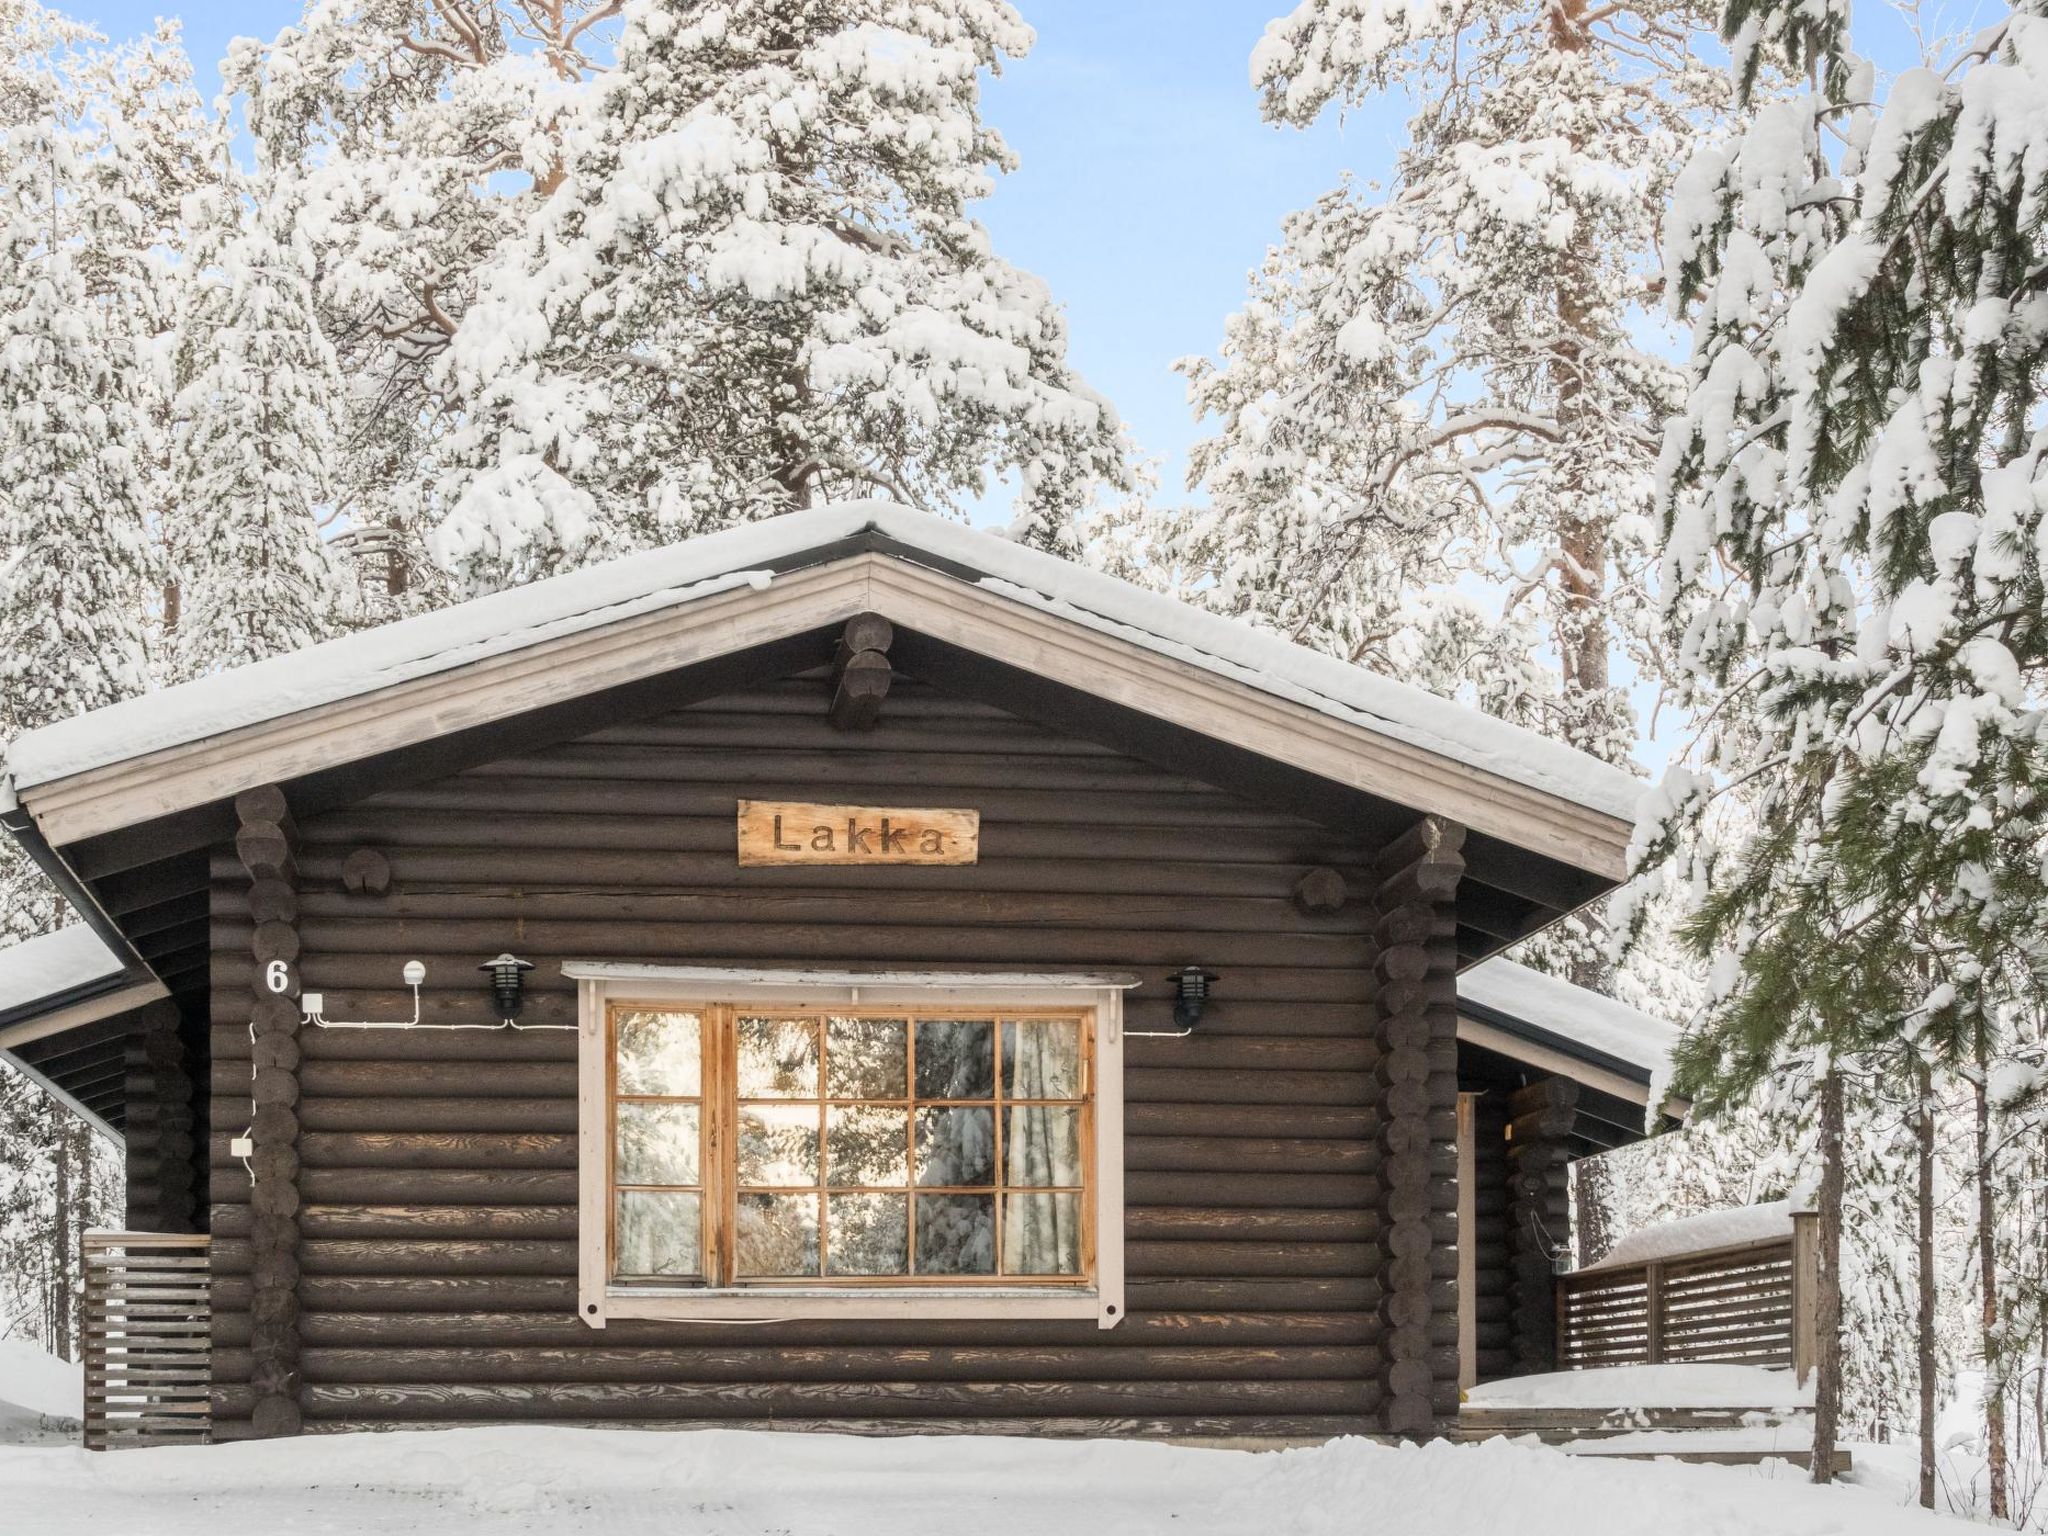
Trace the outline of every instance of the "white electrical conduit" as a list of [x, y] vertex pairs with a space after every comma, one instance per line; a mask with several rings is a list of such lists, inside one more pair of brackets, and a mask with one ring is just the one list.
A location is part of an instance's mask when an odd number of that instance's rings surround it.
[[[411, 987], [414, 1000], [414, 1017], [408, 1021], [330, 1021], [322, 1016], [323, 994], [305, 994], [301, 1004], [305, 1021], [320, 1028], [357, 1030], [520, 1031], [577, 1031], [581, 1026], [574, 1024], [523, 1024], [505, 1017], [494, 1023], [426, 1023], [421, 1020], [421, 989], [425, 976], [424, 966], [417, 960], [405, 965], [401, 978]], [[254, 1058], [256, 1036], [253, 1020], [250, 1025], [252, 1097], [256, 1066]], [[244, 1155], [239, 1159], [249, 1174], [252, 1186], [256, 1180], [250, 1156]], [[235, 1141], [249, 1143], [253, 1136], [253, 1123]]]

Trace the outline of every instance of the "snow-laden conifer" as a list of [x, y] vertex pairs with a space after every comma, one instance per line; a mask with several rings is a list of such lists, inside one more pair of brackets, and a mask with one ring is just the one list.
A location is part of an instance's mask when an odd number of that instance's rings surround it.
[[229, 175], [187, 201], [193, 236], [179, 327], [177, 422], [172, 460], [183, 526], [182, 610], [174, 635], [175, 673], [186, 678], [305, 647], [335, 632], [340, 583], [319, 525], [331, 503], [339, 386], [334, 355], [320, 329], [312, 298], [312, 253], [298, 226], [296, 201], [278, 176], [259, 173], [249, 198]]
[[[1420, 104], [1386, 188], [1348, 181], [1287, 220], [1283, 240], [1252, 279], [1248, 304], [1227, 322], [1221, 357], [1186, 362], [1193, 405], [1218, 428], [1193, 454], [1193, 481], [1208, 503], [1161, 518], [1155, 544], [1212, 581], [1207, 598], [1228, 610], [1259, 615], [1303, 640], [1479, 702], [1617, 763], [1629, 760], [1636, 723], [1613, 666], [1624, 648], [1648, 663], [1641, 585], [1658, 429], [1678, 384], [1644, 322], [1654, 296], [1654, 238], [1664, 190], [1724, 87], [1691, 51], [1706, 15], [1692, 3], [1493, 0], [1452, 8], [1354, 0], [1309, 0], [1268, 28], [1251, 64], [1268, 120], [1298, 126], [1384, 91], [1408, 91]], [[1531, 661], [1547, 649], [1556, 675]]]
[[[1001, 0], [641, 1], [623, 7], [573, 2], [559, 7], [314, 4], [303, 25], [233, 70], [252, 90], [259, 131], [306, 174], [307, 220], [321, 251], [320, 310], [351, 382], [351, 451], [341, 495], [357, 525], [437, 523], [436, 549], [469, 586], [495, 586], [756, 515], [842, 496], [878, 494], [933, 508], [964, 505], [1004, 473], [1018, 486], [1017, 536], [1072, 551], [1071, 517], [1098, 483], [1122, 484], [1126, 473], [1117, 418], [1066, 364], [1066, 322], [1041, 283], [998, 258], [970, 208], [1013, 157], [980, 114], [980, 75], [1029, 47], [1033, 35]], [[425, 502], [398, 494], [423, 480], [436, 490]]]

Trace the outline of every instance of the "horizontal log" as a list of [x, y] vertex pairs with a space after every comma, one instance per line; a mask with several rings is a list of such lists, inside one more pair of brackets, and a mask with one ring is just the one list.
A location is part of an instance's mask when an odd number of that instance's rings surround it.
[[1382, 1225], [1376, 1212], [1360, 1208], [1317, 1209], [1205, 1207], [1196, 1206], [1130, 1206], [1125, 1210], [1125, 1233], [1128, 1240], [1156, 1242], [1183, 1241], [1209, 1244], [1233, 1242], [1289, 1242], [1364, 1243], [1376, 1240]]
[[1126, 1067], [1124, 1078], [1126, 1104], [1132, 1106], [1155, 1102], [1198, 1104], [1304, 1106], [1327, 1105], [1363, 1106], [1375, 1104], [1378, 1090], [1369, 1074], [1363, 1072], [1203, 1070]]
[[[846, 889], [783, 891], [742, 886], [736, 868], [708, 890], [620, 888], [603, 886], [537, 887], [530, 876], [495, 889], [472, 875], [460, 886], [401, 886], [380, 898], [310, 890], [299, 898], [301, 930], [310, 938], [330, 923], [567, 922], [610, 921], [675, 925], [791, 924], [853, 926], [873, 923], [881, 911], [892, 925], [1025, 927], [1039, 929], [1097, 926], [1120, 931], [1164, 928], [1179, 932], [1337, 935], [1353, 941], [1363, 964], [1365, 942], [1338, 917], [1305, 915], [1284, 899], [1209, 896], [1164, 890], [1155, 894], [913, 890], [878, 891], [874, 884]], [[223, 918], [246, 916], [247, 903], [230, 888], [223, 891], [214, 911]]]
[[[620, 890], [648, 887], [688, 891], [729, 889], [738, 884], [754, 895], [874, 888], [873, 870], [859, 867], [801, 866], [752, 868], [738, 875], [729, 841], [723, 852], [656, 849], [627, 842], [614, 846], [503, 846], [480, 842], [467, 847], [449, 842], [450, 830], [437, 821], [405, 824], [412, 845], [388, 849], [395, 885], [405, 889], [432, 886]], [[908, 866], [890, 871], [890, 889], [899, 893], [982, 892], [997, 895], [1042, 894], [1174, 896], [1287, 900], [1299, 867], [1281, 863], [1167, 861], [1154, 853], [1120, 858], [1098, 857], [1079, 865], [1074, 859], [1014, 857], [975, 865]], [[330, 887], [342, 880], [342, 851], [312, 847], [301, 850], [302, 878], [310, 888]], [[216, 863], [220, 898], [227, 898], [247, 876], [236, 862]]]
[[352, 1098], [316, 1098], [303, 1100], [298, 1111], [305, 1131], [461, 1132], [482, 1131], [507, 1133], [574, 1132], [577, 1127], [577, 1104], [574, 1098], [524, 1099], [500, 1098], [420, 1098], [388, 1099]]
[[[397, 924], [387, 920], [301, 917], [298, 932], [308, 957], [303, 967], [308, 986], [321, 979], [311, 956], [330, 964], [349, 956], [389, 956], [395, 943], [417, 954], [431, 969], [455, 967], [506, 943], [506, 924], [516, 918], [526, 951], [553, 956], [602, 954], [624, 960], [659, 961], [714, 954], [750, 961], [793, 963], [863, 957], [870, 963], [933, 963], [938, 956], [973, 955], [983, 963], [1064, 964], [1170, 967], [1188, 956], [1189, 936], [1163, 928], [976, 926], [968, 913], [949, 925], [882, 926], [871, 923], [697, 922], [686, 919], [561, 918], [529, 917], [511, 911], [485, 919], [424, 918]], [[1204, 963], [1218, 969], [1235, 964], [1357, 971], [1360, 985], [1368, 952], [1364, 940], [1345, 934], [1215, 932], [1199, 938]], [[214, 925], [215, 942], [231, 949], [247, 948], [246, 930], [234, 920], [220, 919]]]
[[[466, 808], [409, 809], [374, 800], [320, 818], [317, 837], [331, 846], [378, 842], [398, 867], [404, 847], [472, 844], [499, 848], [653, 850], [722, 856], [731, 868], [735, 795], [727, 793], [722, 812], [694, 815], [618, 812], [607, 784], [591, 810], [575, 814], [510, 816], [489, 804], [489, 785], [468, 796]], [[979, 848], [983, 861], [1124, 859], [1145, 862], [1237, 862], [1278, 866], [1290, 882], [1303, 866], [1343, 857], [1328, 833], [1303, 823], [1251, 826], [1206, 820], [1196, 797], [1186, 797], [1180, 822], [1129, 823], [1110, 818], [1088, 823], [1045, 813], [1036, 821], [1000, 815], [977, 793], [975, 807], [985, 813]], [[840, 797], [848, 786], [787, 786], [787, 798]], [[1162, 826], [1198, 829], [1198, 837], [1161, 836]], [[1066, 799], [1064, 792], [1045, 792], [1043, 799], [1056, 804]], [[747, 785], [749, 798], [776, 786]]]
[[629, 1420], [671, 1416], [726, 1419], [811, 1413], [936, 1418], [962, 1414], [1104, 1414], [1201, 1409], [1213, 1413], [1239, 1408], [1289, 1413], [1369, 1413], [1379, 1404], [1380, 1388], [1372, 1381], [1093, 1381], [956, 1383], [901, 1381], [748, 1384], [527, 1382], [494, 1384], [308, 1384], [300, 1395], [307, 1417], [412, 1418], [435, 1422], [526, 1420], [561, 1415], [577, 1418]]
[[[744, 1338], [756, 1347], [843, 1346], [931, 1348], [958, 1345], [1055, 1345], [1093, 1350], [1159, 1345], [1204, 1346], [1357, 1346], [1375, 1343], [1384, 1332], [1377, 1317], [1362, 1313], [1324, 1312], [1129, 1313], [1114, 1329], [1098, 1329], [1091, 1320], [808, 1319], [750, 1326]], [[675, 1348], [732, 1346], [733, 1327], [720, 1323], [615, 1319], [598, 1335], [571, 1312], [438, 1312], [380, 1311], [305, 1313], [300, 1320], [306, 1346], [392, 1348], [580, 1347], [597, 1343]]]
[[1098, 1381], [1229, 1381], [1332, 1380], [1366, 1375], [1377, 1359], [1372, 1349], [1335, 1347], [1147, 1347], [1035, 1346], [897, 1348], [838, 1345], [823, 1347], [623, 1347], [607, 1342], [576, 1347], [308, 1348], [302, 1357], [305, 1380], [311, 1384], [477, 1383], [650, 1383], [654, 1384], [869, 1383], [880, 1381], [984, 1383]]
[[1375, 1142], [1304, 1138], [1182, 1137], [1126, 1136], [1125, 1167], [1135, 1170], [1324, 1173], [1370, 1173], [1379, 1167], [1382, 1155]]
[[307, 1168], [353, 1168], [574, 1169], [577, 1165], [577, 1138], [572, 1134], [547, 1134], [306, 1132], [299, 1139], [300, 1155]]
[[[730, 836], [736, 786], [636, 780], [614, 776], [603, 780], [531, 776], [497, 772], [383, 792], [363, 802], [365, 809], [433, 815], [486, 812], [528, 824], [554, 818], [576, 821], [587, 815], [724, 819]], [[1182, 827], [1259, 832], [1282, 838], [1300, 838], [1306, 830], [1296, 819], [1214, 791], [1008, 789], [993, 781], [974, 790], [967, 808], [979, 810], [984, 821], [1012, 827], [1039, 825], [1070, 829], [1104, 826], [1117, 829]], [[745, 798], [810, 799], [808, 795], [770, 795], [766, 785], [747, 785]], [[830, 799], [844, 801], [844, 785], [820, 787]]]
[[[307, 1201], [342, 1204], [488, 1205], [574, 1205], [579, 1193], [575, 1169], [379, 1168], [369, 1169], [305, 1168], [299, 1176], [300, 1189]], [[220, 1189], [221, 1174], [215, 1173], [215, 1188]]]
[[1127, 1281], [1127, 1303], [1133, 1311], [1329, 1311], [1352, 1312], [1377, 1307], [1382, 1293], [1377, 1279], [1365, 1275], [1341, 1278], [1231, 1279], [1203, 1278], [1135, 1279]]
[[[893, 935], [886, 954], [863, 952], [853, 929], [815, 933], [802, 952], [774, 950], [774, 936], [785, 931], [765, 924], [745, 952], [708, 949], [689, 939], [668, 952], [651, 947], [646, 958], [709, 965], [815, 960], [841, 964], [887, 963], [946, 970], [960, 969], [962, 954], [974, 955], [974, 968], [1013, 968], [1020, 963], [1038, 966], [1130, 968], [1140, 963], [1139, 956], [1122, 949], [1115, 936], [1099, 936], [1088, 946], [1096, 956], [1067, 952], [1044, 931], [1012, 933], [1002, 946], [1018, 954], [986, 953], [983, 938], [1000, 930], [876, 929]], [[1280, 966], [1261, 963], [1271, 956], [1261, 955], [1233, 966], [1204, 1019], [1202, 1034], [1179, 1041], [1184, 1047], [1226, 1035], [1237, 1008], [1230, 999], [1244, 1000], [1249, 1017], [1263, 1018], [1296, 1004], [1362, 1004], [1371, 996], [1372, 977], [1355, 966]], [[420, 958], [429, 970], [427, 989], [477, 995], [475, 950], [442, 951], [421, 946], [376, 953], [325, 953], [309, 939], [302, 969], [306, 987], [329, 997], [329, 1017], [343, 1017], [332, 1000], [342, 993], [392, 987], [405, 959]], [[257, 975], [246, 953], [246, 934], [226, 920], [216, 927], [210, 972], [216, 996], [225, 996], [232, 1010], [215, 1019], [245, 1017], [248, 1003], [232, 1004], [237, 994], [246, 999]], [[614, 943], [552, 953], [537, 947], [520, 949], [537, 967], [527, 978], [529, 1006], [550, 995], [572, 1000], [574, 990], [560, 973], [563, 963], [595, 953], [616, 954], [620, 946]], [[1361, 1052], [1353, 1066], [1340, 1054], [1329, 1063], [1340, 1070], [1367, 1070], [1378, 1055], [1368, 1040], [1348, 1038], [1327, 1043]], [[385, 943], [405, 943], [385, 927]], [[399, 1017], [410, 1018], [410, 994]], [[502, 927], [494, 930], [500, 948], [505, 937]], [[1170, 952], [1185, 964], [1185, 948]], [[332, 1036], [348, 1032], [307, 1031]], [[1164, 991], [1163, 979], [1150, 985]]]
[[1127, 1137], [1198, 1136], [1212, 1138], [1291, 1138], [1366, 1141], [1376, 1137], [1379, 1125], [1378, 1111], [1361, 1106], [1186, 1104], [1127, 1101], [1125, 1116]]
[[1379, 1199], [1379, 1183], [1371, 1173], [1245, 1173], [1128, 1169], [1124, 1180], [1127, 1206], [1213, 1206], [1252, 1210], [1270, 1207], [1368, 1209]]
[[1212, 1243], [1177, 1241], [1164, 1242], [1127, 1241], [1124, 1253], [1126, 1276], [1135, 1279], [1190, 1277], [1342, 1277], [1361, 1273], [1375, 1267], [1382, 1254], [1373, 1244], [1241, 1241]]
[[[578, 1214], [575, 1205], [464, 1206], [460, 1205], [346, 1205], [302, 1203], [297, 1214], [300, 1233], [308, 1238], [414, 1238], [483, 1239], [507, 1237], [573, 1241], [578, 1232]], [[216, 1213], [212, 1226], [215, 1237], [247, 1236], [252, 1218], [247, 1207], [230, 1207]]]

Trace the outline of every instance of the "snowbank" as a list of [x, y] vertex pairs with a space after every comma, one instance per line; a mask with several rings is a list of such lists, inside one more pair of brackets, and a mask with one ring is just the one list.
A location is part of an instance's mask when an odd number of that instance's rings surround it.
[[59, 1360], [27, 1341], [0, 1339], [0, 1446], [76, 1441], [83, 1400], [82, 1367]]
[[793, 513], [566, 574], [170, 688], [24, 734], [8, 750], [16, 786], [30, 786], [384, 687], [743, 585], [761, 586], [796, 558], [871, 529], [932, 559], [978, 573], [985, 588], [1451, 758], [1609, 814], [1632, 820], [1644, 784], [1619, 769], [1537, 734], [1288, 641], [963, 525], [886, 503], [853, 502]]
[[1581, 1274], [1718, 1249], [1791, 1237], [1793, 1226], [1789, 1201], [1776, 1201], [1709, 1212], [1646, 1228], [1625, 1236], [1598, 1263], [1584, 1267]]
[[1506, 1442], [1392, 1448], [1356, 1439], [1271, 1455], [1139, 1443], [970, 1437], [889, 1439], [708, 1430], [674, 1433], [524, 1427], [308, 1438], [207, 1448], [143, 1450], [105, 1454], [50, 1450], [0, 1450], [0, 1502], [9, 1536], [65, 1536], [81, 1530], [146, 1531], [152, 1536], [211, 1536], [253, 1530], [276, 1536], [489, 1533], [493, 1536], [674, 1536], [678, 1532], [741, 1536], [793, 1531], [819, 1536], [1007, 1536], [1056, 1531], [1114, 1532], [1121, 1536], [1355, 1536], [1363, 1530], [1403, 1536], [1613, 1536], [1798, 1536], [1853, 1531], [1859, 1536], [1931, 1536], [1950, 1527], [1852, 1488], [1814, 1488], [1773, 1467], [1736, 1469], [1574, 1459], [1544, 1448]]
[[0, 1015], [66, 990], [117, 975], [123, 966], [91, 929], [82, 924], [75, 924], [0, 948]]
[[1461, 974], [1458, 979], [1460, 1003], [1478, 1004], [1648, 1071], [1654, 1083], [1668, 1080], [1670, 1053], [1681, 1033], [1674, 1024], [1606, 996], [1497, 956]]
[[1793, 1409], [1812, 1405], [1812, 1386], [1800, 1387], [1791, 1372], [1750, 1366], [1710, 1364], [1667, 1364], [1611, 1367], [1525, 1376], [1481, 1384], [1466, 1391], [1466, 1402], [1474, 1408], [1710, 1408]]

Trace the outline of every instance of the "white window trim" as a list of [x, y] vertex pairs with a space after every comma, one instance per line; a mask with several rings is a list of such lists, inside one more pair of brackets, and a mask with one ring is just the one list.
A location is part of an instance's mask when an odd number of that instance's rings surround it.
[[[1104, 1329], [1117, 1326], [1124, 1317], [1123, 994], [1138, 978], [1122, 974], [1063, 975], [1055, 973], [873, 972], [570, 962], [562, 972], [577, 983], [579, 1015], [579, 1315], [588, 1326], [602, 1329], [610, 1319], [666, 1319], [751, 1323], [823, 1318], [866, 1319], [925, 1317], [937, 1319], [1092, 1318]], [[1094, 1073], [1096, 1274], [1090, 1289], [977, 1287], [873, 1290], [789, 1287], [733, 1289], [616, 1287], [610, 1283], [606, 1008], [612, 999], [702, 1001], [711, 990], [721, 1002], [923, 1007], [950, 1004], [983, 1008], [1089, 1006], [1096, 1012]]]

